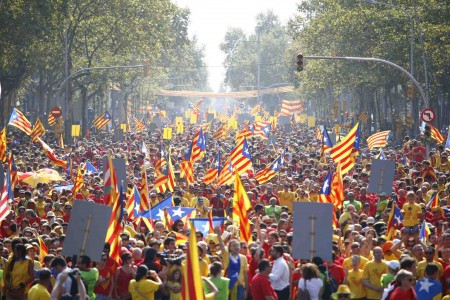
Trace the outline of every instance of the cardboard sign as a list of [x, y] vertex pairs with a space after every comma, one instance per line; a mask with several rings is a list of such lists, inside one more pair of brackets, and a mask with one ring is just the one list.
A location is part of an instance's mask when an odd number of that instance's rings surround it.
[[71, 133], [72, 137], [79, 137], [81, 132], [81, 126], [79, 125], [72, 125], [72, 129]]
[[183, 134], [184, 132], [184, 128], [183, 124], [180, 124], [176, 126], [176, 133], [179, 134]]
[[91, 202], [85, 201], [75, 200], [71, 214], [70, 222], [69, 222], [62, 252], [63, 256], [83, 255], [87, 255], [94, 261], [100, 261], [101, 259], [109, 222], [112, 212], [112, 207]]
[[120, 127], [125, 134], [127, 131], [127, 124], [120, 124]]
[[172, 139], [172, 128], [168, 127], [169, 128], [164, 128], [163, 131], [163, 139], [169, 140]]
[[306, 123], [307, 119], [307, 115], [305, 114], [300, 114], [299, 117], [299, 122], [303, 124]]
[[388, 160], [372, 159], [372, 165], [369, 180], [368, 192], [375, 193], [379, 194], [383, 192], [390, 196], [392, 192], [392, 187], [394, 179], [395, 169], [395, 162]]
[[191, 114], [190, 117], [190, 124], [196, 124], [197, 122], [197, 115], [195, 114]]
[[120, 128], [116, 128], [114, 129], [113, 142], [124, 141], [125, 139], [124, 131]]
[[278, 125], [282, 125], [283, 126], [287, 124], [291, 125], [291, 118], [293, 117], [289, 116], [279, 116], [278, 119]]
[[316, 121], [314, 116], [308, 116], [307, 120], [308, 122], [308, 127], [313, 127], [317, 126], [315, 124]]
[[191, 115], [191, 110], [189, 109], [188, 108], [185, 112], [185, 117], [186, 119], [190, 119]]
[[177, 116], [175, 120], [176, 125], [184, 124], [183, 123], [183, 117], [179, 116]]
[[331, 260], [332, 248], [332, 233], [333, 235], [332, 223], [333, 205], [328, 203], [298, 202], [294, 202], [293, 213], [294, 219], [293, 227], [294, 231], [293, 248], [293, 257], [297, 259], [310, 259], [317, 256], [327, 261]]

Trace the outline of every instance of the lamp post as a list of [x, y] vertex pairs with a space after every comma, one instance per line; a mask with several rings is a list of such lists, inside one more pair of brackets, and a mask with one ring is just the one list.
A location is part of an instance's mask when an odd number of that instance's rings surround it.
[[363, 0], [367, 3], [377, 5], [384, 5], [401, 11], [406, 14], [409, 19], [411, 28], [411, 39], [410, 44], [411, 42], [410, 49], [410, 73], [413, 77], [414, 75], [414, 22], [412, 16], [404, 9], [395, 5], [390, 4], [388, 3], [380, 2], [373, 0]]

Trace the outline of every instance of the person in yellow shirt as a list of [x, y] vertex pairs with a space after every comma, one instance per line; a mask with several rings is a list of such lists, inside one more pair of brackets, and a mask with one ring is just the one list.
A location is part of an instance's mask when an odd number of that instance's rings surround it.
[[50, 294], [47, 289], [51, 282], [51, 272], [48, 268], [44, 268], [39, 271], [39, 283], [34, 285], [29, 291], [28, 295], [28, 299], [33, 300], [50, 300]]
[[280, 203], [280, 206], [287, 206], [290, 212], [294, 211], [293, 210], [293, 204], [295, 200], [295, 193], [290, 191], [289, 188], [291, 186], [287, 183], [285, 183], [284, 186], [284, 191], [280, 191], [278, 194], [278, 198]]
[[[128, 289], [130, 293], [133, 300], [154, 300], [154, 294], [159, 288], [162, 284], [162, 282], [155, 271], [151, 270], [149, 271], [145, 265], [141, 265], [137, 268], [135, 279], [132, 279], [129, 284]], [[147, 279], [147, 273], [152, 279], [154, 280]]]
[[421, 208], [419, 204], [415, 203], [415, 199], [416, 197], [414, 191], [409, 191], [406, 196], [407, 203], [404, 204], [402, 209], [403, 213], [403, 223], [404, 227], [403, 234], [409, 235], [410, 237], [414, 237], [415, 241], [418, 242], [418, 236], [419, 230], [418, 226], [420, 218], [422, 217], [422, 213]]
[[359, 269], [363, 269], [365, 265], [369, 260], [363, 256], [361, 254], [361, 247], [359, 243], [358, 242], [354, 242], [349, 246], [351, 250], [351, 254], [346, 258], [344, 260], [342, 266], [344, 270], [351, 270], [353, 267], [352, 258], [355, 256], [359, 257], [359, 263], [358, 267]]
[[351, 270], [345, 269], [345, 273], [346, 275], [344, 280], [344, 284], [347, 284], [352, 292], [355, 299], [364, 299], [366, 296], [366, 290], [363, 284], [362, 285], [363, 270], [360, 268], [361, 260], [360, 256], [354, 255], [348, 258], [352, 259], [351, 260], [351, 264], [352, 268]]
[[382, 293], [384, 289], [381, 285], [381, 276], [389, 271], [388, 270], [387, 266], [383, 260], [383, 253], [381, 247], [375, 247], [373, 250], [373, 260], [369, 261], [364, 267], [363, 271], [362, 282], [366, 289], [367, 299], [381, 299]]
[[416, 275], [416, 279], [421, 279], [425, 277], [425, 269], [428, 264], [433, 264], [437, 266], [438, 268], [438, 274], [437, 279], [438, 279], [442, 278], [443, 274], [444, 271], [441, 263], [435, 259], [435, 251], [433, 247], [427, 247], [425, 251], [424, 250], [425, 255], [425, 259], [421, 261], [417, 264]]
[[297, 188], [296, 194], [297, 202], [309, 202], [309, 195], [303, 188], [299, 188], [298, 190]]

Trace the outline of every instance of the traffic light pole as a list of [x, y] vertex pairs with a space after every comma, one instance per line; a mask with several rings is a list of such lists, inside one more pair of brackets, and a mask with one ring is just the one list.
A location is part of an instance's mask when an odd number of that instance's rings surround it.
[[361, 61], [374, 62], [378, 62], [386, 64], [391, 66], [399, 70], [408, 76], [408, 77], [418, 90], [426, 107], [429, 107], [429, 102], [421, 86], [417, 80], [415, 79], [413, 75], [406, 70], [400, 66], [392, 62], [382, 59], [377, 58], [359, 57], [350, 57], [328, 56], [304, 56], [305, 59], [317, 59], [340, 60]]

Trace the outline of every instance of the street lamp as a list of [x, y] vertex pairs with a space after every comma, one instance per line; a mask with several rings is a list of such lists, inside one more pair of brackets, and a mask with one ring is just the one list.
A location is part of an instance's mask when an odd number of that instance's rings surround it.
[[406, 10], [402, 8], [388, 3], [380, 2], [373, 0], [362, 0], [367, 3], [377, 5], [384, 5], [389, 7], [394, 8], [403, 12], [407, 15], [410, 21], [411, 29], [411, 34], [410, 59], [410, 74], [414, 76], [414, 22], [412, 17]]

